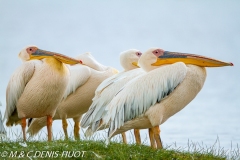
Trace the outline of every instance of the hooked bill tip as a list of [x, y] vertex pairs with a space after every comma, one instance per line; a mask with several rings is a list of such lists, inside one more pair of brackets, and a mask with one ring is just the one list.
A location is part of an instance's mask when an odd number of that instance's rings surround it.
[[230, 65], [233, 66], [234, 66], [234, 64], [230, 62]]
[[80, 64], [83, 64], [82, 60], [79, 60]]

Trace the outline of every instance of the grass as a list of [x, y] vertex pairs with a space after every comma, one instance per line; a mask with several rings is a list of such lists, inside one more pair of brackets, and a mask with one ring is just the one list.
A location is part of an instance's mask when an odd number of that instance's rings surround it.
[[[19, 141], [13, 142], [4, 142], [0, 144], [0, 155], [2, 158], [13, 159], [21, 158], [38, 159], [42, 158], [47, 159], [55, 159], [53, 158], [62, 159], [67, 159], [71, 158], [76, 159], [104, 159], [108, 160], [113, 159], [119, 159], [126, 160], [130, 159], [134, 160], [145, 159], [150, 159], [176, 160], [180, 160], [205, 159], [214, 160], [218, 159], [220, 160], [228, 158], [222, 154], [217, 156], [210, 152], [202, 153], [198, 151], [192, 153], [188, 152], [184, 152], [176, 150], [167, 149], [159, 150], [152, 150], [149, 146], [141, 145], [127, 145], [119, 143], [111, 142], [107, 147], [103, 141], [96, 141], [86, 140], [82, 141], [62, 140], [58, 140], [49, 143], [40, 141], [20, 142]], [[2, 153], [7, 155], [1, 155]]]
[[164, 149], [160, 150], [151, 149], [147, 144], [148, 141], [147, 136], [143, 143], [143, 145], [136, 145], [132, 137], [130, 144], [127, 145], [122, 143], [118, 137], [113, 137], [110, 144], [106, 145], [104, 140], [102, 140], [106, 138], [101, 135], [96, 134], [96, 135], [89, 139], [82, 136], [80, 141], [73, 140], [73, 135], [70, 135], [70, 140], [64, 140], [64, 136], [61, 132], [57, 135], [55, 135], [53, 142], [47, 142], [46, 138], [47, 136], [45, 132], [41, 132], [36, 136], [32, 138], [28, 138], [27, 142], [22, 142], [22, 134], [9, 131], [8, 133], [8, 137], [16, 137], [15, 141], [7, 138], [2, 139], [0, 143], [0, 159], [69, 159], [103, 159], [110, 160], [114, 159], [119, 160], [139, 160], [143, 159], [150, 160], [209, 160], [237, 159], [240, 160], [240, 150], [238, 147], [234, 150], [225, 150], [220, 147], [220, 143], [218, 139], [216, 141], [214, 145], [210, 147], [204, 146], [204, 144], [194, 143], [189, 141], [187, 147], [183, 148], [178, 146], [174, 144], [167, 146], [164, 143]]
[[22, 141], [19, 133], [19, 139], [11, 141], [7, 139], [3, 140], [0, 144], [0, 159], [41, 159], [104, 159], [109, 160], [113, 159], [128, 160], [138, 160], [142, 159], [151, 160], [161, 159], [166, 160], [211, 160], [236, 159], [240, 159], [239, 152], [231, 152], [231, 155], [229, 156], [228, 152], [221, 149], [216, 149], [215, 145], [209, 148], [203, 146], [198, 144], [190, 143], [189, 141], [188, 149], [177, 148], [176, 146], [164, 146], [164, 149], [160, 150], [155, 150], [146, 145], [142, 145], [128, 144], [130, 145], [123, 144], [116, 138], [108, 145], [105, 144], [105, 141], [93, 140], [84, 140], [76, 141], [71, 139], [69, 140], [55, 140], [51, 142], [46, 142], [46, 139], [37, 140], [35, 139], [30, 139], [26, 142]]

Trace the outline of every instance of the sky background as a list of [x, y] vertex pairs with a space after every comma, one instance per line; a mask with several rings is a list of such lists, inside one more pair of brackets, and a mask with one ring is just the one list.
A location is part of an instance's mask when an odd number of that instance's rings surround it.
[[[218, 137], [221, 146], [227, 149], [231, 148], [237, 148], [237, 144], [240, 144], [240, 97], [240, 79], [239, 75], [240, 67], [240, 58], [239, 54], [240, 48], [240, 1], [235, 0], [190, 1], [185, 0], [179, 1], [175, 0], [163, 1], [152, 0], [146, 1], [142, 0], [102, 1], [79, 1], [75, 0], [69, 1], [25, 0], [19, 1], [15, 0], [9, 1], [0, 0], [0, 100], [3, 105], [0, 109], [3, 115], [6, 103], [5, 98], [6, 87], [11, 76], [16, 69], [22, 63], [18, 57], [18, 53], [26, 46], [32, 44], [36, 45], [41, 49], [62, 53], [74, 57], [81, 53], [90, 52], [101, 63], [107, 66], [112, 66], [121, 71], [122, 69], [119, 62], [119, 53], [125, 50], [133, 48], [141, 50], [143, 52], [152, 47], [159, 47], [169, 51], [174, 51], [197, 54], [225, 61], [234, 63], [234, 67], [212, 68], [207, 69], [208, 75], [203, 88], [194, 100], [186, 107], [181, 111], [172, 117], [161, 126], [161, 136], [164, 145], [171, 145], [176, 143], [179, 146], [186, 147], [189, 140], [195, 143], [202, 143], [208, 146], [212, 146]], [[61, 121], [56, 121], [53, 125], [54, 136], [61, 131]], [[20, 126], [13, 126], [12, 131], [22, 131]], [[141, 132], [143, 138], [147, 138], [147, 131], [145, 130]], [[69, 126], [69, 132], [73, 131]], [[131, 133], [127, 135], [131, 138]]]

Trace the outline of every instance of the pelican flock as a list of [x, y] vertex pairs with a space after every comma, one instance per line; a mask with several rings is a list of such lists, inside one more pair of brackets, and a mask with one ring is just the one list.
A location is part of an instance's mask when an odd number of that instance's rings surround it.
[[[53, 120], [61, 119], [64, 132], [66, 140], [68, 138], [67, 127], [68, 126], [67, 119], [72, 118], [74, 122], [74, 135], [75, 139], [80, 139], [79, 135], [80, 125], [79, 123], [83, 114], [87, 111], [91, 104], [94, 93], [96, 89], [101, 82], [107, 78], [112, 76], [118, 72], [115, 68], [105, 66], [96, 61], [94, 57], [89, 53], [85, 54], [80, 55], [75, 59], [82, 59], [84, 65], [77, 64], [69, 67], [71, 75], [70, 74], [70, 79], [63, 97], [63, 99], [59, 105], [53, 118]], [[32, 136], [38, 133], [40, 129], [46, 126], [46, 118], [35, 118], [31, 122], [27, 132]]]
[[[139, 59], [142, 54], [139, 50], [134, 49], [130, 49], [130, 50], [125, 51], [120, 54], [120, 63], [122, 66], [124, 70], [120, 73], [105, 80], [99, 85], [95, 92], [95, 97], [94, 95], [93, 101], [89, 109], [86, 113], [81, 122], [81, 126], [84, 128], [88, 127], [87, 132], [86, 130], [85, 134], [87, 137], [92, 135], [96, 130], [99, 130], [100, 120], [104, 113], [105, 109], [105, 108], [114, 96], [121, 88], [122, 86], [135, 77], [145, 72], [143, 70], [139, 68], [137, 64]], [[134, 130], [134, 132], [136, 141], [139, 145], [141, 142], [140, 137], [139, 130]], [[125, 133], [122, 133], [123, 143], [127, 143], [126, 137]], [[104, 128], [106, 127], [102, 128], [100, 129], [106, 129]]]
[[[23, 63], [13, 74], [9, 81], [6, 92], [6, 108], [4, 116], [4, 120], [6, 120], [6, 126], [11, 126], [18, 124], [22, 126], [23, 139], [26, 140], [26, 119], [32, 119], [29, 123], [28, 132], [31, 136], [36, 134], [45, 126], [47, 125], [48, 141], [52, 141], [52, 121], [58, 119], [62, 120], [62, 125], [66, 140], [68, 137], [67, 127], [68, 127], [67, 119], [72, 118], [74, 122], [74, 135], [75, 139], [80, 139], [79, 131], [80, 127], [87, 128], [85, 135], [90, 136], [99, 130], [108, 128], [108, 140], [118, 134], [122, 134], [123, 142], [127, 143], [125, 132], [134, 128], [134, 133], [137, 144], [141, 144], [139, 129], [149, 129], [149, 133], [150, 143], [152, 148], [162, 148], [162, 144], [160, 136], [160, 127], [165, 121], [188, 105], [197, 95], [203, 86], [207, 75], [205, 67], [214, 67], [233, 66], [233, 64], [210, 58], [194, 54], [166, 51], [160, 48], [151, 48], [142, 54], [139, 50], [133, 49], [124, 51], [120, 55], [120, 62], [124, 70], [119, 73], [115, 68], [105, 66], [97, 61], [90, 53], [86, 53], [73, 58], [58, 53], [42, 50], [35, 46], [27, 46], [18, 54]], [[0, 129], [4, 128], [0, 123]]]
[[103, 126], [109, 124], [108, 135], [109, 139], [115, 135], [135, 128], [139, 129], [152, 128], [153, 132], [152, 136], [155, 140], [158, 148], [162, 148], [159, 125], [163, 123], [170, 117], [182, 109], [194, 99], [203, 86], [206, 76], [206, 69], [203, 67], [210, 67], [233, 66], [233, 64], [220, 61], [214, 59], [196, 55], [165, 51], [159, 48], [151, 48], [142, 55], [139, 60], [139, 66], [147, 72], [134, 78], [121, 88], [111, 101], [106, 108], [107, 113], [102, 117], [101, 121]]

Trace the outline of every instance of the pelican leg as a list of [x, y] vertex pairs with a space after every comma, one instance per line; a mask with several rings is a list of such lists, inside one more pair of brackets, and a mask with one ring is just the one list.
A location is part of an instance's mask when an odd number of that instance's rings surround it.
[[153, 128], [149, 128], [149, 135], [151, 147], [152, 149], [156, 149], [156, 145], [155, 141]]
[[154, 133], [154, 137], [157, 144], [157, 148], [160, 149], [164, 148], [162, 146], [162, 144], [160, 136], [160, 130], [159, 126], [157, 126], [153, 128]]
[[65, 139], [68, 140], [68, 135], [67, 128], [68, 126], [67, 119], [63, 118], [65, 119], [62, 119], [62, 125], [65, 136]]
[[26, 141], [26, 118], [22, 118], [21, 121], [22, 130], [23, 136], [23, 140]]
[[47, 116], [47, 125], [48, 137], [48, 141], [52, 141], [52, 124], [53, 120], [52, 122], [52, 116]]
[[140, 146], [141, 142], [140, 131], [139, 129], [134, 129], [134, 133], [136, 142], [136, 144], [139, 144]]
[[74, 118], [73, 117], [74, 125], [74, 134], [75, 140], [80, 140], [80, 133], [79, 135], [80, 127], [80, 123], [81, 115], [80, 117]]
[[125, 132], [123, 132], [122, 134], [121, 132], [123, 143], [126, 144], [127, 144], [127, 141]]

